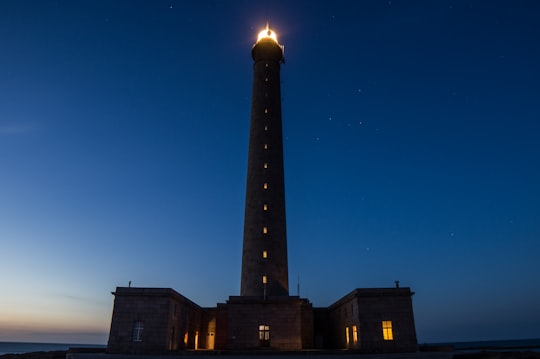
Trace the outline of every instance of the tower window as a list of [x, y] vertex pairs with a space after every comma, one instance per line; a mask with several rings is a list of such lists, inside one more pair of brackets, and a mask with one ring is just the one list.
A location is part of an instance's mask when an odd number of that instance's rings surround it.
[[267, 67], [268, 69], [269, 66], [268, 62], [267, 64], [266, 62], [265, 67]]
[[266, 107], [264, 111], [265, 113], [266, 115], [268, 113], [268, 109]]
[[268, 276], [264, 275], [262, 277], [262, 282], [263, 284], [267, 284], [267, 277]]
[[268, 233], [268, 229], [265, 225], [263, 228], [263, 234], [267, 234]]
[[264, 149], [267, 150], [268, 148], [268, 144], [264, 144]]
[[268, 163], [264, 163], [263, 167], [265, 168], [263, 169], [267, 169], [268, 167]]
[[266, 189], [264, 190], [268, 189], [268, 184], [266, 183], [263, 184], [263, 189]]
[[268, 77], [266, 77], [265, 80], [265, 82], [268, 82]]
[[267, 131], [268, 130], [268, 126], [264, 126], [264, 130]]
[[268, 205], [267, 204], [263, 204], [263, 210], [266, 211], [268, 210]]
[[262, 254], [262, 256], [265, 260], [268, 256], [268, 253], [265, 249]]
[[352, 326], [353, 336], [353, 343], [356, 344], [358, 343], [358, 333], [357, 326], [355, 325]]
[[392, 321], [382, 321], [383, 337], [384, 340], [393, 340]]

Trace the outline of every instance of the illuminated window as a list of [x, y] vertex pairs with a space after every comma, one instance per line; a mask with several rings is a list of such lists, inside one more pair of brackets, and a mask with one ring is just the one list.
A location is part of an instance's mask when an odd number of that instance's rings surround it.
[[266, 211], [268, 210], [268, 205], [267, 204], [263, 204], [263, 210]]
[[267, 150], [268, 148], [268, 144], [264, 144], [264, 149]]
[[267, 284], [267, 277], [265, 274], [262, 278], [262, 280], [263, 284]]
[[265, 113], [266, 115], [268, 113], [268, 109], [266, 107], [264, 111]]
[[266, 163], [265, 162], [263, 166], [266, 170], [268, 168], [268, 164]]
[[268, 189], [268, 184], [266, 183], [263, 184], [263, 189], [266, 189], [264, 190]]
[[144, 328], [144, 326], [143, 321], [135, 321], [134, 323], [132, 335], [132, 341], [135, 342], [142, 342], [142, 335]]
[[267, 257], [268, 259], [268, 253], [265, 249], [262, 254], [262, 257], [266, 259]]
[[259, 325], [259, 340], [262, 341], [269, 341], [270, 336], [269, 335], [269, 326], [267, 325]]
[[268, 82], [268, 78], [266, 76], [265, 81], [266, 82]]
[[393, 340], [392, 321], [382, 321], [383, 336], [384, 340]]
[[269, 65], [267, 62], [265, 65], [268, 69]]
[[263, 234], [267, 234], [268, 233], [268, 229], [265, 225], [265, 227], [263, 227]]
[[265, 126], [264, 129], [266, 132], [268, 130], [268, 126]]
[[358, 333], [357, 326], [355, 325], [352, 326], [353, 336], [353, 343], [356, 344], [358, 343]]
[[346, 343], [348, 349], [349, 346], [349, 341], [350, 343], [349, 334], [349, 327], [344, 328], [346, 329]]

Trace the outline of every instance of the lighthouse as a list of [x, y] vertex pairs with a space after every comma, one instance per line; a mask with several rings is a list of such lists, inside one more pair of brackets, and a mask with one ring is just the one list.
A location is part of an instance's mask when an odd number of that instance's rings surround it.
[[284, 60], [283, 46], [279, 44], [276, 33], [267, 26], [260, 32], [251, 52], [253, 60], [253, 84], [251, 110], [245, 207], [241, 283], [240, 296], [260, 297], [289, 296], [285, 201], [284, 170], [283, 153], [280, 78], [280, 67]]

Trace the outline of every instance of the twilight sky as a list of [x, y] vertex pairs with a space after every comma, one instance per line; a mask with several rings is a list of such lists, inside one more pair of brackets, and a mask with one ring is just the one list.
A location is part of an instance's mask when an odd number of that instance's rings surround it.
[[411, 287], [419, 342], [540, 338], [540, 1], [372, 1], [229, 1], [92, 1], [0, 0], [0, 341], [107, 343], [115, 286], [171, 287], [203, 306], [214, 306], [239, 292], [252, 70], [251, 47], [267, 19], [285, 48], [286, 63], [282, 68], [283, 113], [290, 290], [310, 299], [315, 306], [327, 306], [357, 287], [393, 287], [395, 279]]

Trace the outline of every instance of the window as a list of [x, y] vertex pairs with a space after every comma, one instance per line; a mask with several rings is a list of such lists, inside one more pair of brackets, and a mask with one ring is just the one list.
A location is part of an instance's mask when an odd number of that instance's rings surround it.
[[383, 337], [384, 340], [393, 340], [392, 321], [382, 321]]
[[266, 82], [268, 82], [268, 78], [266, 76], [265, 81]]
[[259, 340], [262, 342], [268, 342], [270, 338], [269, 331], [269, 326], [267, 325], [259, 325]]
[[268, 233], [268, 229], [265, 225], [263, 228], [263, 234], [267, 234]]
[[268, 258], [268, 253], [265, 249], [262, 254], [262, 256], [264, 259]]
[[135, 342], [142, 342], [142, 335], [144, 327], [143, 322], [144, 321], [135, 321], [134, 324], [132, 335], [132, 341]]
[[265, 125], [264, 128], [265, 131], [268, 131], [268, 126]]
[[268, 189], [268, 185], [269, 184], [265, 183], [264, 182], [263, 187], [265, 190]]
[[268, 109], [266, 107], [264, 111], [265, 113], [266, 115], [268, 113]]
[[265, 275], [263, 275], [262, 279], [262, 283], [265, 284], [267, 284], [267, 276]]
[[268, 205], [267, 204], [263, 204], [263, 210], [266, 211], [268, 210]]
[[268, 69], [269, 66], [268, 62], [267, 64], [266, 62], [265, 67], [267, 67]]
[[357, 326], [355, 325], [352, 326], [353, 336], [353, 343], [356, 344], [358, 343], [358, 333]]
[[346, 332], [346, 346], [348, 349], [350, 341], [349, 336], [349, 327], [347, 327], [345, 328]]
[[264, 163], [263, 167], [265, 168], [263, 169], [267, 169], [268, 167], [268, 163]]
[[268, 144], [264, 144], [264, 149], [267, 150], [268, 148]]

